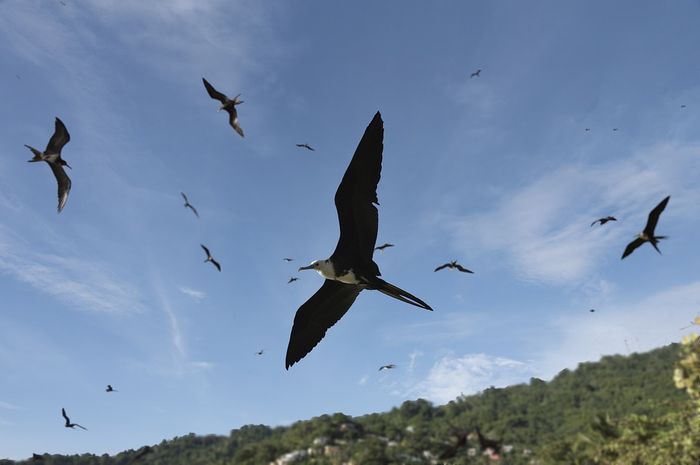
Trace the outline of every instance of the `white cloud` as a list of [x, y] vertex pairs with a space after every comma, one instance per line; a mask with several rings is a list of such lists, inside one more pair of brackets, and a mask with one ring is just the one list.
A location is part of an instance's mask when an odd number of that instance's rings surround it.
[[358, 385], [363, 386], [365, 386], [367, 383], [369, 379], [369, 375], [366, 374], [362, 376], [358, 382]]
[[449, 354], [440, 358], [431, 368], [425, 378], [419, 381], [408, 390], [409, 394], [427, 399], [439, 403], [444, 403], [455, 398], [461, 394], [473, 394], [491, 386], [502, 387], [523, 381], [536, 374], [531, 363], [526, 363], [508, 358], [496, 357], [481, 353], [479, 354], [467, 354], [460, 356]]
[[[547, 173], [527, 185], [503, 193], [500, 200], [487, 211], [448, 221], [448, 227], [452, 233], [455, 244], [466, 254], [500, 252], [506, 259], [509, 267], [523, 280], [560, 285], [578, 284], [592, 273], [605, 254], [609, 254], [611, 249], [618, 246], [620, 254], [627, 242], [643, 226], [647, 213], [666, 195], [672, 193], [672, 208], [668, 209], [664, 217], [697, 215], [700, 202], [700, 191], [696, 182], [700, 169], [700, 145], [688, 145], [660, 144], [626, 159], [596, 165], [570, 164]], [[626, 221], [603, 227], [591, 228], [590, 224], [595, 218], [611, 214]]]
[[205, 292], [189, 288], [189, 287], [184, 286], [179, 288], [179, 290], [184, 294], [196, 300], [202, 300], [206, 297], [206, 293]]

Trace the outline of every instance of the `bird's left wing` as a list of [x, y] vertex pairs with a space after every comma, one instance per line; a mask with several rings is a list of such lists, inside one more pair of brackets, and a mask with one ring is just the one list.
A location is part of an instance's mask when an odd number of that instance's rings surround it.
[[224, 105], [228, 99], [226, 95], [222, 93], [217, 91], [204, 77], [202, 80], [209, 96], [213, 99], [219, 100]]
[[647, 223], [644, 230], [645, 233], [650, 236], [653, 236], [660, 215], [664, 210], [671, 196], [667, 196], [650, 212]]
[[234, 106], [233, 108], [226, 108], [229, 113], [229, 123], [236, 132], [242, 137], [244, 137], [244, 134], [242, 129], [239, 124], [239, 122], [237, 116], [237, 111]]
[[364, 132], [363, 136], [344, 175], [335, 195], [335, 202], [340, 225], [340, 238], [331, 259], [335, 263], [339, 263], [338, 257], [355, 257], [364, 265], [370, 267], [370, 271], [378, 275], [379, 271], [377, 265], [373, 262], [372, 257], [376, 242], [378, 226], [378, 212], [374, 204], [379, 204], [376, 190], [381, 174], [381, 169], [383, 145], [383, 122], [378, 111]]
[[56, 163], [48, 162], [49, 165], [57, 181], [58, 187], [58, 212], [60, 213], [63, 209], [68, 199], [68, 197], [72, 184], [70, 179], [65, 172], [62, 166]]
[[473, 271], [469, 270], [458, 264], [456, 266], [457, 268], [460, 272], [471, 273], [473, 274]]
[[48, 153], [60, 153], [62, 147], [70, 141], [70, 136], [64, 124], [60, 119], [56, 117], [55, 120], [55, 131], [47, 145], [45, 152]]
[[346, 313], [361, 291], [361, 287], [332, 280], [326, 280], [321, 288], [306, 302], [296, 312], [286, 355], [286, 365], [287, 369], [307, 355], [321, 340], [325, 335], [327, 330], [332, 326]]
[[628, 244], [621, 258], [622, 259], [623, 259], [629, 255], [637, 248], [642, 245], [645, 241], [644, 239], [638, 238]]

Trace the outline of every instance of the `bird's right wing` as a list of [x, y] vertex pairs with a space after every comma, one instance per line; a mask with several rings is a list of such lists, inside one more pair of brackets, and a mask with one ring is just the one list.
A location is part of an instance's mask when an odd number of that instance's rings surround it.
[[68, 417], [64, 408], [62, 408], [62, 414], [63, 418], [67, 421], [65, 422], [70, 422], [69, 417]]
[[219, 263], [216, 260], [212, 259], [212, 264], [216, 267], [219, 272], [221, 272], [221, 267]]
[[473, 271], [469, 270], [458, 264], [457, 263], [457, 268], [460, 272], [471, 273], [473, 274]]
[[201, 244], [200, 245], [203, 250], [204, 250], [207, 255], [207, 258], [212, 256], [211, 255], [209, 249], [205, 246]]
[[196, 209], [192, 205], [188, 204], [188, 206], [193, 212], [196, 216], [198, 219], [199, 217], [199, 215]]
[[448, 264], [444, 264], [439, 266], [434, 270], [436, 272], [448, 267], [450, 265]]
[[189, 203], [188, 199], [185, 193], [183, 192], [181, 192], [181, 195], [186, 203], [186, 204], [190, 204]]
[[667, 196], [650, 212], [647, 223], [645, 227], [644, 231], [648, 236], [653, 237], [654, 233], [658, 220], [661, 214], [665, 208], [671, 196]]
[[321, 288], [298, 309], [295, 316], [286, 355], [286, 365], [287, 369], [307, 355], [321, 340], [325, 335], [327, 330], [332, 326], [346, 313], [361, 291], [362, 287], [333, 280], [326, 280]]
[[237, 111], [234, 107], [230, 109], [226, 108], [229, 113], [229, 123], [236, 132], [242, 137], [244, 137], [244, 133], [239, 123], [237, 116]]
[[219, 100], [224, 105], [228, 99], [226, 95], [217, 91], [204, 77], [202, 80], [209, 96], [213, 99]]
[[57, 181], [58, 187], [58, 212], [60, 213], [63, 209], [68, 199], [68, 197], [72, 184], [70, 179], [65, 172], [62, 166], [56, 163], [47, 162], [49, 165]]
[[621, 258], [622, 259], [623, 259], [629, 255], [637, 248], [642, 245], [645, 241], [641, 238], [637, 238], [628, 244]]
[[55, 118], [55, 131], [47, 145], [45, 153], [59, 153], [64, 145], [70, 141], [70, 136], [63, 122], [59, 118]]

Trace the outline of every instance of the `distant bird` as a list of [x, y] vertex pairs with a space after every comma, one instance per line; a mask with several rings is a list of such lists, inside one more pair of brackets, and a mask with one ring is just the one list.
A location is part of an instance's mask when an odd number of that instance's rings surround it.
[[264, 351], [264, 349], [262, 349], [258, 351], [257, 350], [256, 355], [261, 356], [259, 355], [263, 355]]
[[186, 208], [190, 208], [197, 218], [199, 218], [199, 215], [197, 211], [189, 202], [187, 195], [183, 192], [181, 192], [181, 196], [182, 196], [185, 202], [184, 207]]
[[637, 248], [646, 242], [649, 242], [656, 250], [660, 255], [661, 253], [657, 245], [658, 241], [667, 238], [667, 236], [655, 236], [655, 229], [661, 213], [663, 212], [671, 196], [666, 196], [649, 214], [648, 219], [645, 227], [643, 231], [639, 233], [638, 237], [628, 244], [621, 258], [623, 259], [632, 253]]
[[690, 322], [691, 324], [685, 327], [681, 328], [681, 330], [684, 330], [691, 327], [692, 326], [696, 325], [700, 325], [700, 316], [696, 316], [693, 321]]
[[61, 0], [61, 1], [58, 2], [65, 7], [67, 5], [64, 1]]
[[684, 104], [680, 105], [680, 108], [686, 108], [686, 106], [687, 105]]
[[500, 452], [501, 448], [501, 442], [491, 439], [485, 437], [482, 434], [479, 427], [477, 425], [476, 430], [479, 444], [482, 451], [490, 452], [491, 457], [497, 456]]
[[219, 270], [217, 271], [221, 271], [221, 267], [219, 263], [213, 258], [208, 248], [201, 244], [200, 245], [205, 252], [207, 256], [205, 260], [205, 264], [206, 262], [210, 262]]
[[112, 392], [120, 392], [117, 390], [113, 389], [113, 387], [112, 386], [108, 384], [106, 389], [104, 390], [109, 393]]
[[601, 218], [591, 223], [591, 227], [595, 225], [596, 223], [600, 223], [601, 226], [605, 224], [610, 221], [617, 221], [617, 219], [615, 217], [611, 216], [606, 216], [608, 217]]
[[311, 147], [311, 146], [306, 143], [302, 143], [304, 144], [296, 144], [297, 147], [302, 148], [306, 148], [306, 149], [311, 151], [315, 151], [315, 149]]
[[396, 368], [396, 365], [394, 364], [387, 364], [389, 365], [384, 365], [380, 367], [379, 367], [378, 371], [387, 370], [388, 370]]
[[590, 313], [594, 313], [595, 311], [595, 309], [590, 309], [589, 311]]
[[149, 446], [144, 446], [131, 460], [128, 464], [132, 464], [134, 463], [153, 451], [151, 447]]
[[374, 250], [378, 250], [382, 252], [383, 252], [383, 250], [390, 247], [394, 247], [394, 245], [389, 243], [385, 243], [381, 245], [374, 248]]
[[455, 260], [448, 263], [446, 263], [437, 267], [434, 271], [436, 272], [446, 268], [455, 269], [459, 270], [460, 272], [471, 273], [473, 274], [473, 271], [469, 270], [458, 264], [456, 260]]
[[315, 270], [326, 279], [321, 288], [299, 308], [295, 316], [286, 356], [287, 369], [305, 356], [318, 344], [325, 334], [348, 310], [363, 289], [377, 290], [391, 297], [427, 310], [432, 310], [430, 306], [411, 294], [381, 279], [379, 269], [372, 257], [378, 230], [378, 210], [373, 204], [378, 204], [376, 189], [380, 178], [383, 146], [383, 122], [378, 111], [367, 128], [344, 175], [335, 195], [335, 201], [340, 227], [340, 236], [335, 250], [329, 259], [315, 261], [299, 270]]
[[47, 162], [53, 173], [58, 183], [58, 212], [60, 213], [66, 204], [71, 187], [71, 181], [64, 171], [63, 166], [70, 167], [66, 161], [61, 158], [61, 150], [70, 140], [70, 136], [64, 124], [57, 116], [55, 119], [55, 131], [48, 143], [44, 152], [42, 152], [29, 145], [24, 144], [34, 155], [30, 162], [36, 162], [43, 161]]
[[589, 128], [585, 128], [585, 131], [588, 132], [592, 129]]
[[288, 284], [298, 280], [300, 279], [297, 277], [290, 277], [288, 281]]
[[616, 132], [620, 129], [616, 128], [613, 128], [612, 131], [614, 132]]
[[242, 137], [244, 137], [243, 131], [239, 124], [238, 119], [236, 105], [244, 103], [239, 97], [241, 94], [236, 95], [233, 100], [229, 99], [225, 94], [219, 92], [204, 78], [202, 78], [205, 87], [210, 97], [220, 101], [222, 105], [220, 106], [219, 111], [224, 110], [229, 113], [229, 123], [238, 134]]
[[284, 261], [289, 262], [293, 261], [293, 258], [285, 258], [287, 257], [283, 258]]
[[471, 73], [470, 78], [476, 77], [480, 77], [481, 69], [477, 69], [477, 70]]
[[67, 428], [73, 428], [77, 426], [78, 427], [84, 430], [88, 429], [76, 423], [72, 423], [66, 413], [65, 409], [63, 407], [62, 410], [62, 415], [65, 420], [65, 425], [63, 425]]

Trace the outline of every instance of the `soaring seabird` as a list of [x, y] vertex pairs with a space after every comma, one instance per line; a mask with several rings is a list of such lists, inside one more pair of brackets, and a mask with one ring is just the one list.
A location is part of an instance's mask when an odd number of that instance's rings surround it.
[[393, 369], [397, 367], [396, 366], [395, 364], [386, 364], [388, 365], [384, 365], [380, 367], [379, 367], [378, 371], [387, 370]]
[[459, 270], [460, 272], [471, 273], [473, 274], [473, 271], [470, 270], [465, 268], [459, 264], [458, 264], [456, 260], [452, 261], [444, 264], [437, 267], [434, 271], [436, 272], [446, 268], [455, 269]]
[[185, 202], [184, 207], [186, 208], [190, 208], [198, 219], [199, 217], [199, 215], [197, 211], [189, 202], [187, 195], [183, 192], [181, 192], [181, 196], [182, 196]]
[[288, 284], [298, 280], [300, 279], [297, 277], [290, 277], [288, 281]]
[[65, 409], [63, 407], [62, 410], [62, 415], [65, 420], [65, 425], [63, 425], [67, 428], [73, 428], [77, 426], [78, 427], [84, 430], [88, 429], [76, 423], [72, 423], [66, 413]]
[[112, 385], [108, 384], [106, 389], [104, 390], [109, 393], [112, 392], [118, 392], [117, 390], [113, 389]]
[[293, 261], [293, 258], [290, 258], [286, 257], [282, 259], [285, 260], [283, 261], [289, 262]]
[[221, 271], [221, 267], [219, 263], [213, 258], [208, 248], [201, 244], [200, 245], [205, 252], [207, 256], [204, 262], [210, 262], [219, 270], [217, 271]]
[[372, 204], [378, 204], [376, 189], [380, 178], [383, 144], [383, 122], [378, 111], [364, 133], [335, 195], [335, 201], [340, 227], [340, 236], [335, 250], [329, 259], [317, 260], [299, 270], [315, 270], [325, 278], [323, 286], [296, 311], [286, 356], [286, 369], [299, 361], [315, 347], [324, 336], [327, 330], [345, 314], [363, 289], [377, 290], [394, 298], [427, 310], [432, 310], [428, 304], [409, 293], [381, 279], [379, 268], [372, 258], [378, 230], [378, 209]]
[[239, 124], [237, 114], [236, 105], [244, 103], [242, 100], [238, 100], [241, 94], [236, 95], [233, 100], [229, 99], [225, 94], [219, 92], [204, 78], [202, 78], [205, 87], [210, 97], [220, 101], [222, 105], [220, 106], [219, 111], [224, 110], [229, 113], [229, 123], [238, 134], [242, 137], [244, 137], [243, 131]]
[[649, 213], [646, 225], [643, 231], [639, 233], [638, 237], [628, 244], [621, 258], [623, 259], [632, 253], [637, 248], [646, 242], [649, 242], [656, 250], [660, 255], [661, 253], [657, 245], [659, 240], [667, 238], [667, 236], [655, 236], [655, 229], [661, 213], [663, 212], [671, 196], [667, 196]]
[[306, 148], [306, 149], [311, 151], [315, 151], [316, 150], [309, 145], [310, 144], [304, 143], [302, 144], [296, 144], [297, 147], [302, 148]]
[[264, 354], [264, 349], [262, 349], [258, 351], [257, 350], [256, 355], [260, 356]]
[[477, 70], [471, 73], [470, 78], [476, 77], [480, 77], [480, 75], [481, 69], [477, 69]]
[[600, 223], [601, 226], [605, 224], [610, 221], [617, 221], [617, 219], [615, 217], [611, 216], [606, 216], [608, 217], [601, 218], [597, 220], [595, 220], [592, 224], [591, 222], [591, 227], [595, 225], [596, 223]]
[[58, 185], [58, 212], [60, 213], [66, 204], [71, 187], [71, 180], [64, 171], [63, 166], [71, 167], [61, 157], [61, 150], [70, 140], [70, 136], [63, 122], [57, 116], [55, 119], [55, 131], [48, 143], [44, 152], [42, 152], [31, 146], [24, 144], [34, 155], [30, 162], [36, 162], [43, 161], [47, 162], [56, 178]]
[[378, 250], [382, 252], [383, 252], [383, 250], [390, 247], [394, 247], [394, 244], [386, 243], [383, 244], [374, 248], [374, 250]]

